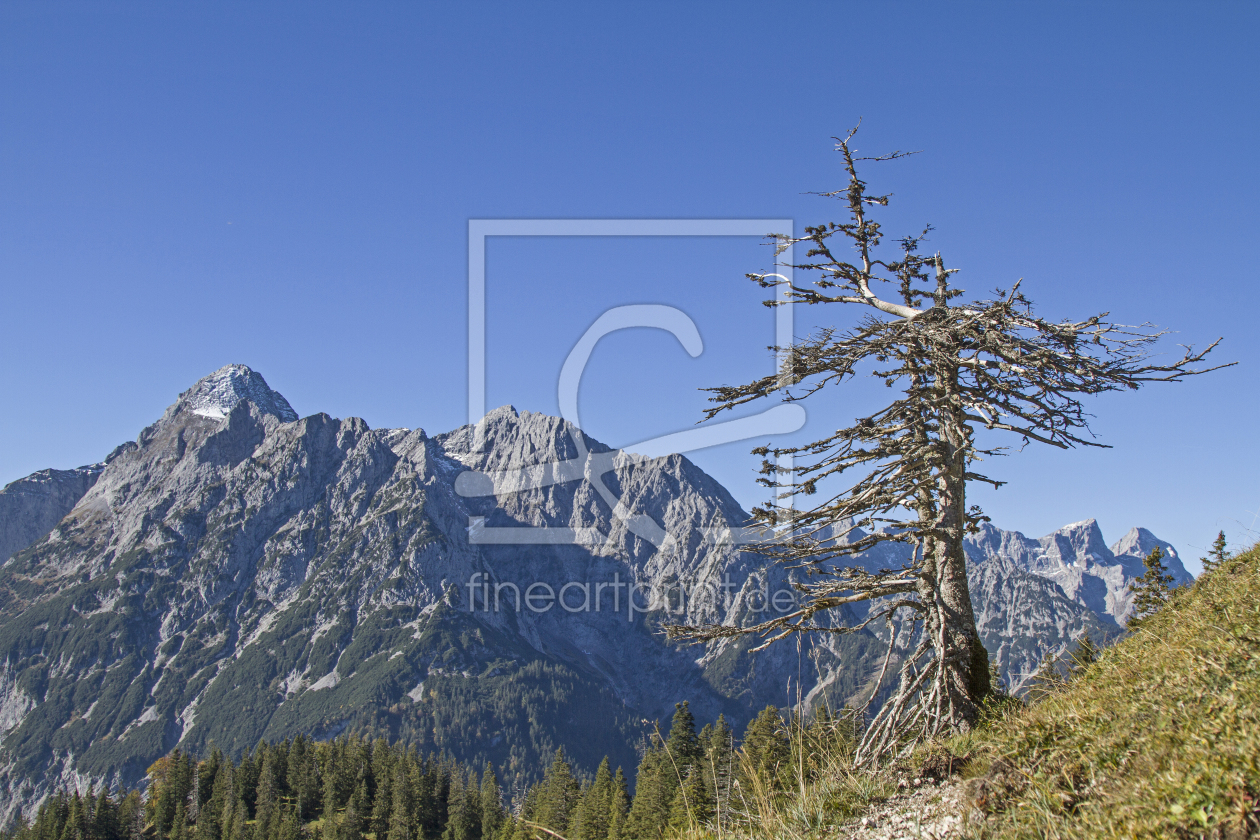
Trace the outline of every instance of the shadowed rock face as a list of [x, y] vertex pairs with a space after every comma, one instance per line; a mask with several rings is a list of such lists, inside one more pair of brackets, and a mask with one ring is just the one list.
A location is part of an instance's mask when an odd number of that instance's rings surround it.
[[71, 470], [45, 469], [9, 484], [0, 491], [0, 563], [4, 563], [14, 554], [27, 547], [50, 532], [94, 484], [100, 475], [104, 465], [94, 465]]
[[[871, 664], [884, 653], [877, 633], [825, 637], [802, 669], [795, 646], [781, 645], [752, 656], [747, 638], [682, 650], [664, 643], [658, 623], [750, 622], [772, 593], [788, 588], [787, 573], [721, 538], [749, 518], [727, 491], [682, 455], [642, 459], [582, 438], [590, 457], [580, 462], [575, 430], [560, 419], [501, 407], [486, 417], [480, 449], [468, 427], [431, 438], [422, 430], [372, 430], [361, 419], [298, 414], [251, 369], [232, 364], [197, 383], [137, 438], [94, 467], [36, 474], [0, 492], [0, 617], [0, 820], [63, 784], [137, 784], [152, 761], [175, 747], [203, 751], [212, 743], [236, 755], [259, 740], [360, 730], [497, 766], [506, 774], [534, 773], [562, 742], [579, 765], [592, 769], [605, 753], [629, 768], [644, 719], [666, 719], [684, 698], [702, 721], [724, 712], [737, 726], [769, 702], [784, 706], [799, 672], [806, 704], [855, 702], [870, 694]], [[1012, 678], [1049, 649], [1060, 650], [1100, 621], [1058, 569], [1081, 555], [1071, 536], [1052, 558], [1041, 542], [991, 528], [971, 547], [973, 592], [984, 640]], [[478, 539], [487, 530], [546, 526], [585, 535], [577, 544], [493, 544]], [[537, 611], [516, 606], [537, 581], [568, 598]], [[1154, 537], [1139, 530], [1106, 556], [1124, 565]], [[627, 523], [632, 514], [648, 518], [668, 539], [655, 541]], [[897, 558], [871, 555], [857, 561], [886, 566]], [[629, 587], [638, 585], [637, 612], [628, 610]]]

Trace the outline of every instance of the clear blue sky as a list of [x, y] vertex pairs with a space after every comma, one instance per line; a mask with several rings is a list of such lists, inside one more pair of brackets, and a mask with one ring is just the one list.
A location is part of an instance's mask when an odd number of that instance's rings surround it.
[[[922, 155], [868, 172], [873, 188], [895, 192], [888, 230], [909, 233], [928, 221], [962, 288], [980, 292], [1024, 278], [1024, 290], [1054, 319], [1109, 310], [1122, 321], [1159, 323], [1196, 345], [1225, 335], [1219, 358], [1242, 364], [1200, 380], [1095, 400], [1096, 430], [1112, 451], [1027, 451], [990, 466], [1009, 486], [975, 495], [999, 525], [1038, 536], [1068, 522], [1096, 516], [1110, 542], [1140, 523], [1197, 558], [1219, 528], [1241, 543], [1260, 510], [1255, 314], [1260, 7], [1253, 3], [401, 4], [52, 4], [11, 2], [0, 7], [0, 394], [0, 483], [44, 467], [88, 464], [135, 434], [196, 379], [230, 361], [252, 365], [299, 410], [443, 432], [465, 421], [467, 219], [489, 217], [790, 217], [800, 226], [835, 217], [839, 208], [807, 193], [842, 184], [831, 139], [862, 117], [861, 150], [922, 149]], [[618, 446], [692, 425], [705, 402], [697, 388], [742, 380], [764, 371], [771, 321], [743, 272], [767, 267], [767, 249], [754, 240], [500, 240], [491, 241], [487, 266], [488, 404], [556, 413], [556, 376], [569, 348], [604, 308], [627, 303], [670, 303], [690, 313], [703, 333], [706, 353], [693, 360], [665, 333], [630, 331], [604, 340], [583, 379], [583, 420], [589, 434]], [[746, 443], [692, 455], [748, 505], [760, 499]], [[806, 432], [823, 433], [861, 413], [871, 389], [861, 385], [811, 408]], [[801, 329], [851, 314], [801, 313]]]

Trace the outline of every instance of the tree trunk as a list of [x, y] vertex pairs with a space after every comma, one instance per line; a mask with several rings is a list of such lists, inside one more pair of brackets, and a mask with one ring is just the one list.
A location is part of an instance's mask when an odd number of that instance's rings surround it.
[[966, 532], [965, 476], [970, 445], [968, 428], [948, 411], [941, 411], [939, 443], [943, 457], [937, 483], [937, 536], [930, 541], [919, 585], [920, 600], [927, 607], [925, 632], [931, 634], [937, 657], [939, 705], [943, 725], [966, 731], [977, 720], [980, 704], [989, 687], [987, 654], [979, 640], [967, 579], [963, 538]]

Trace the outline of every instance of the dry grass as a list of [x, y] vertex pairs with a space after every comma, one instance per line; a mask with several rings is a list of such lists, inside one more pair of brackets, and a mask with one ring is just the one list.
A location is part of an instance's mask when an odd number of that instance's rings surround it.
[[740, 753], [742, 783], [732, 791], [729, 810], [722, 820], [668, 835], [685, 840], [751, 840], [755, 838], [780, 838], [798, 840], [835, 836], [836, 827], [865, 812], [872, 804], [884, 801], [896, 790], [889, 775], [854, 770], [852, 756], [854, 744], [851, 726], [835, 720], [829, 727], [788, 727], [792, 746], [790, 757], [772, 780], [754, 772], [746, 754]]

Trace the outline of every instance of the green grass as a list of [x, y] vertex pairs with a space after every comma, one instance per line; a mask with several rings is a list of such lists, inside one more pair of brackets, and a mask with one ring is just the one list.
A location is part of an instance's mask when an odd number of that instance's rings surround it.
[[[1028, 706], [1015, 703], [988, 717], [975, 731], [917, 751], [912, 764], [943, 750], [966, 759], [964, 791], [971, 810], [967, 830], [973, 838], [1260, 838], [1260, 548], [1252, 548], [1173, 596], [1172, 600], [1139, 630], [1111, 648], [1069, 682]], [[846, 749], [806, 745], [812, 767], [803, 785], [797, 778], [778, 791], [744, 790], [740, 817], [723, 826], [699, 826], [675, 836], [690, 838], [834, 838], [840, 825], [850, 822], [895, 792], [895, 778], [918, 772], [914, 767], [878, 772], [855, 772]]]
[[1111, 649], [1063, 689], [951, 746], [956, 751], [972, 751], [969, 789], [992, 815], [978, 835], [1004, 837], [1245, 837], [1255, 830], [1260, 802], [1260, 550], [1253, 548], [1179, 593], [1140, 630]]

